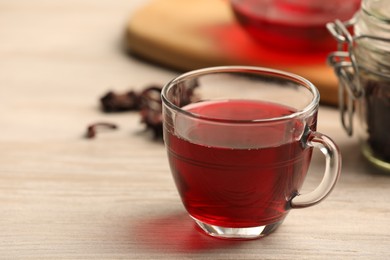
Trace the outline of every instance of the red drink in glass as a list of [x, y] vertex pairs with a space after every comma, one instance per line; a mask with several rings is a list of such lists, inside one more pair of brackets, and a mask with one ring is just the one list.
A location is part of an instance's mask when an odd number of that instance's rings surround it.
[[[247, 148], [255, 144], [277, 140], [285, 140], [287, 129], [302, 127], [302, 123], [293, 119], [267, 128], [254, 128], [243, 137], [246, 126], [226, 127], [222, 125], [212, 126], [200, 122], [185, 130], [177, 129], [181, 136], [168, 132], [165, 138], [168, 151], [168, 156], [175, 182], [185, 206], [190, 215], [196, 219], [209, 224], [228, 227], [248, 227], [259, 226], [282, 221], [289, 209], [289, 201], [299, 190], [304, 180], [311, 157], [311, 149], [307, 149], [298, 139], [274, 147], [256, 148]], [[203, 102], [182, 108], [193, 113], [217, 118], [243, 120], [254, 118], [263, 119], [288, 115], [294, 112], [291, 108], [271, 103], [240, 100], [224, 100], [226, 101]], [[216, 146], [205, 145], [200, 143], [209, 143], [208, 139], [212, 139]], [[181, 120], [179, 116], [176, 120]]]
[[342, 21], [349, 20], [360, 7], [360, 0], [255, 0], [231, 0], [231, 7], [237, 19], [246, 31], [260, 43], [276, 50], [283, 51], [290, 51], [306, 53], [322, 52], [327, 53], [336, 49], [336, 43], [326, 28], [326, 23], [338, 19]]

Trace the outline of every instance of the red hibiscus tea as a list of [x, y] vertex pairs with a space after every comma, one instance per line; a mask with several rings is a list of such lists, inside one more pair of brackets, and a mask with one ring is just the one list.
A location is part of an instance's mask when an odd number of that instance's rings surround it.
[[[289, 201], [299, 190], [305, 177], [309, 164], [312, 150], [304, 145], [289, 129], [293, 129], [298, 133], [303, 133], [303, 123], [295, 119], [289, 119], [267, 125], [257, 125], [249, 126], [245, 123], [231, 126], [222, 122], [210, 124], [199, 121], [192, 123], [182, 117], [178, 116], [175, 123], [176, 127], [175, 133], [166, 130], [165, 140], [167, 147], [169, 160], [174, 179], [184, 205], [191, 216], [199, 221], [213, 225], [227, 227], [248, 227], [259, 226], [281, 222], [289, 209]], [[225, 100], [221, 101], [195, 103], [183, 108], [184, 110], [207, 117], [228, 120], [242, 120], [263, 119], [280, 117], [294, 113], [293, 109], [273, 103], [243, 100]]]
[[335, 43], [325, 27], [326, 23], [338, 19], [342, 21], [349, 20], [360, 7], [360, 0], [329, 0], [323, 1], [311, 0], [230, 0], [232, 9], [238, 21], [247, 32], [261, 43], [278, 51], [285, 50], [303, 53], [316, 53], [320, 52], [326, 54], [335, 49]]

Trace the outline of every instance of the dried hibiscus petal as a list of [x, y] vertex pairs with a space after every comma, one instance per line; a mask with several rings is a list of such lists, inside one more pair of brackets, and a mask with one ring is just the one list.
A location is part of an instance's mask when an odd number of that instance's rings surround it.
[[[162, 85], [149, 85], [140, 92], [138, 93], [133, 90], [123, 93], [117, 93], [110, 91], [101, 98], [100, 101], [104, 112], [140, 111], [141, 118], [141, 122], [146, 125], [146, 130], [151, 130], [154, 134], [154, 138], [157, 139], [162, 138], [163, 134], [162, 123], [162, 102], [161, 97]], [[198, 85], [198, 81], [194, 80], [184, 84], [186, 84], [181, 90], [181, 104], [176, 104], [180, 106], [184, 106], [195, 99], [194, 90]]]
[[100, 99], [103, 111], [108, 112], [117, 112], [133, 110], [138, 110], [139, 108], [139, 98], [137, 94], [133, 91], [130, 91], [125, 93], [119, 94], [112, 91], [111, 91], [106, 94]]
[[87, 127], [86, 138], [88, 138], [90, 139], [95, 137], [97, 132], [97, 128], [101, 128], [116, 129], [118, 128], [117, 125], [110, 123], [103, 122], [100, 122], [92, 124]]

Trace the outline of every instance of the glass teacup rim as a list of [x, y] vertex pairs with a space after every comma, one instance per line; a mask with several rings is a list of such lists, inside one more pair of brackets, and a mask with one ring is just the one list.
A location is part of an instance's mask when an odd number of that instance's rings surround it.
[[[288, 120], [296, 118], [304, 118], [316, 111], [319, 105], [320, 97], [320, 93], [313, 83], [303, 77], [293, 73], [281, 70], [263, 67], [251, 66], [239, 66], [229, 65], [227, 66], [218, 66], [196, 69], [182, 74], [174, 78], [164, 85], [161, 92], [161, 97], [163, 104], [176, 111], [187, 116], [197, 119], [216, 122], [216, 121], [228, 123], [253, 123], [272, 122]], [[274, 75], [276, 77], [284, 78], [293, 82], [300, 83], [298, 84], [309, 89], [313, 96], [309, 104], [303, 108], [287, 115], [276, 117], [259, 119], [247, 120], [221, 119], [205, 116], [188, 111], [176, 105], [169, 100], [167, 96], [169, 89], [179, 82], [186, 78], [199, 76], [214, 73], [214, 74], [221, 73], [228, 73], [231, 72], [242, 72], [246, 73]]]

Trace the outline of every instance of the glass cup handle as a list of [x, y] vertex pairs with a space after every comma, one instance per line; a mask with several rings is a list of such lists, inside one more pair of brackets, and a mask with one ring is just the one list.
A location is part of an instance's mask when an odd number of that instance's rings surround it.
[[341, 169], [341, 154], [336, 144], [328, 137], [318, 132], [311, 132], [309, 135], [308, 145], [312, 147], [317, 148], [324, 154], [326, 161], [325, 173], [321, 182], [317, 188], [309, 193], [295, 196], [290, 202], [291, 208], [303, 208], [307, 207], [312, 206], [320, 202], [326, 197], [328, 196], [334, 187], [340, 175]]

